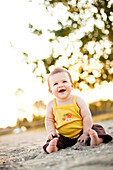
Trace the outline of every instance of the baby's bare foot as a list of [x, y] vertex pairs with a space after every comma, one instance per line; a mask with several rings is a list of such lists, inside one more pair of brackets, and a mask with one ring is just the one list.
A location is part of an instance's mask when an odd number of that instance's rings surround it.
[[58, 138], [54, 138], [53, 141], [52, 139], [46, 149], [47, 152], [50, 153], [58, 151], [58, 148], [56, 147], [58, 140]]
[[90, 144], [91, 146], [95, 146], [98, 145], [98, 135], [96, 131], [92, 129], [89, 128], [88, 131], [89, 135], [91, 139]]
[[99, 137], [98, 136], [97, 132], [94, 130], [89, 128], [88, 131], [89, 135], [91, 139], [90, 144], [91, 146], [95, 146], [100, 144], [103, 143], [103, 139]]

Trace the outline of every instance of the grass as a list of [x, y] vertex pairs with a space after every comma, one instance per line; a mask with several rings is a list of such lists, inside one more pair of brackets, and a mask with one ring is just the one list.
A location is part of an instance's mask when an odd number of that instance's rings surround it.
[[98, 114], [100, 115], [93, 116], [93, 122], [95, 122], [107, 120], [113, 119], [113, 112], [109, 112], [111, 113]]

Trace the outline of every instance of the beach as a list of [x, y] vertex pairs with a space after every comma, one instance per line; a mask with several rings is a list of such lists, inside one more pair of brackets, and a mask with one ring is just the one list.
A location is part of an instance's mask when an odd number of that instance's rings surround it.
[[[113, 140], [110, 142], [106, 144], [103, 143], [98, 146], [86, 146], [83, 144], [78, 143], [71, 147], [55, 152], [51, 154], [46, 154], [43, 150], [42, 148], [47, 138], [47, 134], [44, 128], [42, 129], [32, 130], [16, 134], [12, 134], [0, 136], [0, 169], [7, 170], [39, 170], [44, 170], [49, 169], [54, 170], [58, 169], [59, 170], [75, 170], [73, 169], [80, 170], [113, 170]], [[112, 120], [108, 120], [100, 122], [97, 122], [102, 125], [103, 125], [107, 133], [111, 134], [113, 137], [113, 118]]]

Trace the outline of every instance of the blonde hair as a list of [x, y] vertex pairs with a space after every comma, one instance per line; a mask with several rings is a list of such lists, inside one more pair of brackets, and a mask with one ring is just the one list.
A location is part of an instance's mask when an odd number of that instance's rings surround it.
[[47, 80], [48, 86], [50, 89], [50, 85], [49, 80], [50, 76], [58, 73], [64, 72], [68, 74], [71, 84], [72, 82], [73, 84], [71, 75], [66, 69], [60, 68], [55, 68], [49, 75]]

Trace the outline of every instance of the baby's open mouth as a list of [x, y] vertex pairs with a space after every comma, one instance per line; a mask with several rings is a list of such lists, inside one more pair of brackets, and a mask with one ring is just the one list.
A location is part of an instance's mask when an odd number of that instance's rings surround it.
[[64, 89], [62, 89], [58, 91], [61, 93], [67, 91]]

